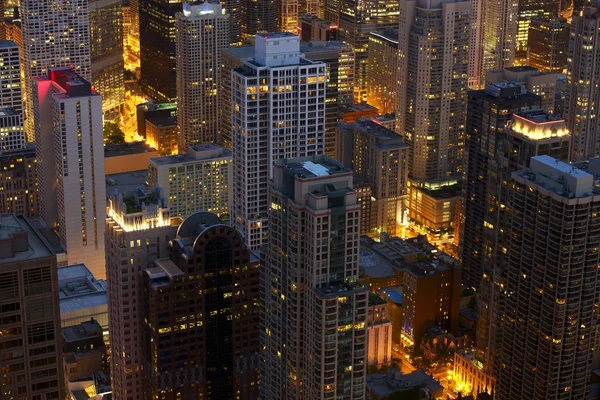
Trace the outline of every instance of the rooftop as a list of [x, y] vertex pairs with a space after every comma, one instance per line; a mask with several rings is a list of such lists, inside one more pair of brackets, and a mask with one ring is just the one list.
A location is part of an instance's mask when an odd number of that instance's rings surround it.
[[107, 181], [106, 191], [107, 197], [116, 193], [121, 193], [130, 192], [146, 184], [146, 182], [148, 175], [148, 170], [139, 170], [141, 171], [128, 172], [116, 174], [106, 175], [106, 183]]
[[377, 373], [367, 375], [367, 387], [381, 398], [386, 398], [394, 393], [398, 393], [409, 390], [415, 387], [423, 387], [428, 389], [432, 392], [444, 391], [442, 385], [424, 371], [422, 370], [417, 370], [405, 375], [396, 369], [392, 367], [388, 373]]
[[[177, 125], [177, 117], [171, 116], [167, 116], [169, 117], [150, 117], [146, 119], [146, 123], [151, 124], [157, 127], [176, 127]], [[138, 142], [141, 143], [145, 143], [143, 142]]]
[[263, 33], [257, 33], [256, 36], [259, 36], [265, 39], [285, 38], [289, 38], [298, 37], [298, 36], [292, 33], [288, 32], [271, 32], [265, 33], [267, 32]]
[[353, 103], [351, 104], [342, 104], [338, 105], [338, 109], [340, 113], [358, 112], [363, 111], [377, 111], [377, 108], [368, 104], [369, 103]]
[[1, 40], [0, 43], [0, 48], [4, 48], [19, 47], [14, 41], [10, 40]]
[[402, 304], [403, 300], [403, 287], [401, 284], [400, 286], [384, 288], [379, 291], [385, 298], [389, 299], [393, 302], [397, 304]]
[[13, 243], [11, 250], [0, 254], [0, 262], [3, 264], [35, 259], [54, 255], [54, 251], [51, 250], [51, 246], [41, 234], [29, 223], [25, 217], [12, 214], [0, 214], [0, 240], [10, 239]]
[[277, 164], [282, 165], [287, 170], [300, 179], [321, 177], [351, 172], [351, 170], [344, 167], [342, 164], [335, 160], [325, 156], [316, 156], [314, 157], [307, 157], [291, 159], [285, 159], [277, 161]]
[[7, 106], [3, 106], [5, 107], [0, 107], [0, 116], [12, 116], [20, 114], [13, 108], [8, 106]]
[[107, 304], [107, 292], [106, 281], [96, 279], [84, 264], [77, 264], [58, 268], [59, 303], [61, 313], [81, 309]]
[[364, 119], [360, 119], [352, 125], [362, 132], [364, 132], [375, 139], [374, 147], [381, 149], [386, 149], [408, 147], [404, 142], [403, 138], [396, 132], [383, 126], [379, 123], [375, 122], [370, 119], [366, 118]]
[[68, 342], [73, 342], [90, 338], [97, 338], [98, 336], [102, 337], [103, 329], [97, 321], [93, 319], [89, 321], [85, 321], [77, 325], [62, 328], [62, 335], [64, 340]]
[[396, 28], [384, 28], [386, 29], [381, 29], [370, 33], [371, 36], [391, 43], [397, 46], [398, 44], [398, 29]]
[[369, 278], [383, 278], [398, 275], [402, 272], [408, 271], [418, 276], [434, 275], [439, 271], [447, 271], [459, 266], [459, 262], [446, 254], [438, 251], [426, 242], [409, 241], [394, 237], [381, 242], [376, 242], [363, 235], [360, 242], [360, 252], [359, 265], [362, 273]]
[[91, 84], [74, 71], [71, 67], [58, 67], [48, 69], [49, 75], [49, 79], [55, 83], [64, 90], [69, 97], [74, 97], [89, 96], [94, 94], [97, 95], [92, 89]]
[[185, 154], [181, 154], [161, 157], [150, 158], [150, 162], [158, 166], [179, 164], [191, 162], [203, 162], [216, 159], [232, 158], [232, 151], [219, 146], [211, 144], [200, 144], [191, 146]]
[[104, 154], [105, 158], [117, 156], [121, 156], [131, 154], [154, 152], [155, 150], [142, 141], [137, 142], [130, 142], [118, 144], [108, 145], [104, 146]]
[[568, 198], [578, 198], [590, 196], [599, 192], [595, 187], [593, 175], [583, 170], [578, 168], [574, 165], [568, 164], [547, 155], [531, 157], [530, 169], [513, 172], [512, 176], [525, 180], [542, 187], [558, 195]]

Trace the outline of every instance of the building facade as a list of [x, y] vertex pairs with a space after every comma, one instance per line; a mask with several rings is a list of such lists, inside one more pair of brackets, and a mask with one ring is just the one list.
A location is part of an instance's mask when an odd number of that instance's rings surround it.
[[557, 74], [563, 74], [566, 69], [569, 46], [570, 27], [566, 19], [560, 18], [536, 18], [531, 20], [528, 35], [528, 65], [532, 67], [536, 68], [542, 72], [551, 72]]
[[175, 15], [182, 10], [182, 0], [138, 0], [139, 14], [140, 69], [141, 67], [140, 85], [145, 97], [158, 102], [170, 102], [175, 101], [177, 96], [176, 83], [176, 40]]
[[518, 0], [518, 5], [516, 19], [511, 22], [516, 23], [517, 27], [515, 45], [516, 43], [514, 65], [519, 66], [527, 65], [527, 60], [529, 45], [528, 41], [529, 35], [529, 30], [532, 19], [537, 18], [554, 18], [558, 17], [560, 2], [552, 0], [533, 1], [531, 0]]
[[254, 60], [245, 62], [243, 67], [232, 73], [232, 104], [234, 109], [232, 117], [233, 171], [234, 176], [232, 218], [235, 227], [241, 231], [250, 249], [256, 249], [267, 243], [268, 221], [267, 215], [268, 207], [267, 192], [269, 179], [273, 177], [272, 166], [274, 161], [283, 158], [322, 154], [324, 147], [326, 89], [326, 65], [321, 62], [312, 62], [301, 56], [298, 36], [286, 33], [257, 34]]
[[392, 324], [388, 317], [388, 303], [376, 294], [370, 292], [369, 298], [367, 337], [368, 348], [367, 351], [367, 366], [373, 366], [390, 365], [392, 356]]
[[360, 210], [352, 184], [352, 171], [333, 159], [321, 155], [310, 157], [279, 160], [275, 162], [274, 175], [269, 192], [270, 209], [269, 213], [270, 225], [269, 243], [264, 260], [265, 266], [261, 271], [260, 300], [264, 311], [261, 315], [260, 331], [262, 352], [260, 397], [264, 399], [323, 399], [327, 398], [364, 399], [366, 370], [368, 289], [358, 282], [359, 270], [358, 265]]
[[36, 150], [38, 171], [40, 219], [43, 225], [51, 229], [57, 228], [61, 243], [67, 254], [69, 264], [85, 262], [95, 276], [101, 279], [106, 276], [104, 250], [104, 226], [101, 222], [105, 215], [106, 195], [104, 164], [102, 100], [101, 96], [93, 90], [90, 83], [68, 67], [50, 68], [48, 77], [37, 77], [34, 81], [34, 107]]
[[179, 148], [182, 152], [190, 146], [196, 144], [216, 144], [218, 140], [219, 90], [221, 75], [221, 51], [229, 46], [229, 16], [219, 3], [213, 4], [206, 2], [198, 4], [184, 4], [184, 11], [176, 14], [176, 47], [177, 61], [176, 66], [179, 140]]
[[142, 284], [141, 271], [151, 267], [156, 259], [168, 257], [168, 242], [176, 236], [178, 222], [170, 218], [169, 210], [162, 205], [160, 194], [156, 192], [149, 194], [137, 191], [133, 193], [118, 194], [111, 196], [108, 202], [106, 224], [106, 255], [111, 358], [112, 393], [115, 399], [134, 400], [144, 398], [145, 378], [143, 374], [143, 363], [142, 356], [143, 342], [142, 338], [144, 324], [143, 307], [139, 293]]
[[370, 217], [367, 221], [363, 218], [361, 226], [361, 233], [377, 238], [382, 231], [392, 235], [400, 234], [400, 227], [404, 221], [407, 192], [409, 148], [403, 141], [402, 137], [395, 132], [368, 120], [362, 120], [353, 124], [354, 133], [353, 170], [360, 178], [362, 183], [367, 183], [371, 189], [369, 198], [363, 197], [363, 201], [367, 199]]
[[337, 143], [336, 130], [338, 119], [338, 114], [342, 105], [350, 104], [353, 102], [355, 77], [354, 71], [355, 65], [355, 53], [350, 45], [338, 40], [325, 42], [326, 41], [312, 41], [306, 44], [301, 42], [300, 46], [300, 50], [307, 59], [315, 62], [320, 61], [326, 64], [328, 77], [326, 88], [325, 121], [324, 154], [336, 159], [336, 151]]
[[23, 215], [29, 218], [34, 218], [39, 215], [38, 210], [37, 172], [35, 147], [29, 146], [21, 150], [0, 154], [0, 213], [13, 213], [17, 215]]
[[396, 92], [398, 80], [398, 28], [389, 28], [369, 33], [367, 76], [367, 83], [366, 87], [367, 95], [367, 102], [378, 109], [381, 114], [387, 114], [395, 111], [397, 101]]
[[123, 23], [122, 2], [117, 0], [94, 0], [89, 2], [89, 21], [91, 52], [91, 82], [95, 90], [102, 95], [102, 106], [103, 112], [116, 109], [124, 103], [125, 99], [123, 47]]
[[2, 64], [0, 67], [0, 107], [11, 107], [18, 113], [23, 114], [23, 101], [21, 75], [21, 63], [20, 48], [13, 40], [4, 40], [0, 42], [0, 59]]
[[506, 243], [507, 258], [504, 264], [505, 286], [500, 301], [500, 320], [498, 332], [498, 361], [495, 397], [501, 400], [518, 397], [532, 399], [580, 399], [588, 397], [590, 386], [589, 376], [592, 364], [592, 349], [595, 345], [597, 316], [592, 307], [598, 296], [598, 281], [597, 266], [600, 261], [600, 253], [595, 250], [600, 232], [600, 202], [593, 175], [548, 156], [539, 156], [531, 158], [530, 169], [512, 173], [508, 192], [507, 215], [501, 228], [511, 232]]
[[588, 7], [578, 15], [572, 17], [568, 59], [567, 64], [567, 86], [564, 112], [568, 128], [571, 133], [571, 154], [570, 161], [583, 161], [600, 155], [600, 141], [598, 116], [596, 111], [600, 103], [600, 90], [594, 83], [598, 75], [600, 66], [600, 12], [598, 8]]
[[[399, 49], [399, 69], [397, 93], [398, 99], [396, 115], [397, 121], [397, 130], [405, 139], [410, 148], [409, 177], [409, 217], [427, 232], [432, 234], [432, 240], [441, 240], [453, 237], [455, 209], [463, 158], [469, 62], [468, 52], [471, 24], [471, 3], [467, 1], [438, 1], [428, 2], [420, 0], [401, 3], [398, 43]], [[443, 81], [439, 79], [440, 75], [447, 78]]]
[[359, 4], [352, 0], [325, 1], [324, 13], [325, 19], [339, 26], [338, 35], [339, 39], [352, 46], [355, 52], [355, 85], [354, 98], [356, 103], [361, 103], [367, 101], [366, 93], [369, 37], [370, 32], [380, 29], [398, 27], [399, 5], [398, 1], [380, 1], [370, 0]]
[[11, 214], [3, 214], [0, 230], [2, 235], [0, 257], [0, 322], [2, 326], [2, 336], [0, 340], [3, 374], [3, 378], [0, 382], [0, 390], [3, 398], [26, 399], [60, 399], [65, 397], [61, 345], [61, 331], [57, 279], [57, 263], [55, 255], [41, 234], [35, 231], [24, 217]]
[[233, 168], [231, 151], [215, 145], [196, 145], [189, 148], [187, 153], [175, 156], [168, 156], [149, 159], [148, 166], [148, 178], [147, 182], [150, 187], [159, 187], [164, 191], [165, 201], [165, 206], [169, 207], [171, 216], [185, 218], [199, 210], [207, 211], [218, 215], [223, 218], [228, 217], [232, 199], [233, 179], [232, 172]]
[[186, 398], [254, 400], [258, 396], [259, 339], [259, 261], [258, 257], [247, 249], [239, 232], [224, 223], [213, 213], [197, 212], [186, 219], [179, 227], [176, 238], [169, 243], [169, 259], [156, 261], [153, 267], [144, 271], [142, 276], [141, 295], [144, 316], [143, 341], [144, 373], [147, 385], [147, 397], [171, 400]]
[[463, 214], [462, 241], [460, 251], [463, 267], [463, 281], [466, 286], [478, 289], [482, 280], [486, 265], [490, 267], [496, 257], [497, 248], [490, 243], [489, 234], [494, 234], [499, 204], [499, 187], [501, 180], [497, 167], [503, 164], [497, 160], [504, 152], [504, 142], [500, 140], [503, 131], [511, 120], [513, 114], [540, 106], [541, 100], [538, 96], [528, 92], [524, 86], [518, 83], [499, 83], [487, 85], [487, 89], [469, 92], [467, 114], [465, 158], [465, 178], [463, 182]]
[[21, 26], [22, 30], [22, 43], [35, 44], [22, 46], [23, 57], [25, 110], [25, 131], [29, 142], [35, 141], [34, 108], [34, 101], [37, 96], [34, 90], [34, 77], [49, 75], [48, 69], [54, 67], [70, 66], [87, 81], [91, 78], [91, 50], [89, 20], [89, 0], [75, 0], [64, 4], [57, 0], [45, 1], [25, 0], [20, 3]]

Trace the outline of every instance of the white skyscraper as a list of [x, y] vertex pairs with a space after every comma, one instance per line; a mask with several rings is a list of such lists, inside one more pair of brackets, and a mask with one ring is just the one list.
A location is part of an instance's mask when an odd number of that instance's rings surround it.
[[232, 141], [234, 177], [232, 215], [235, 226], [243, 232], [248, 247], [255, 250], [266, 243], [268, 220], [267, 216], [268, 204], [267, 195], [268, 183], [273, 173], [273, 162], [279, 159], [316, 155], [324, 152], [326, 65], [321, 62], [313, 62], [303, 57], [299, 50], [299, 37], [289, 33], [265, 33], [256, 35], [255, 58], [245, 62], [243, 67], [232, 73]]
[[179, 135], [179, 149], [182, 153], [191, 145], [198, 144], [217, 143], [219, 103], [218, 91], [220, 78], [221, 60], [221, 50], [227, 48], [229, 43], [229, 16], [220, 4], [206, 3], [183, 4], [183, 12], [176, 14], [177, 95]]
[[86, 80], [90, 79], [91, 52], [89, 22], [89, 11], [88, 0], [71, 0], [67, 1], [55, 0], [22, 0], [20, 6], [22, 33], [24, 71], [25, 77], [24, 87], [26, 128], [27, 139], [32, 142], [34, 138], [33, 105], [33, 79], [38, 76], [46, 75], [49, 67], [70, 66]]
[[38, 167], [40, 210], [40, 220], [45, 226], [58, 229], [61, 244], [66, 250], [69, 264], [85, 263], [97, 279], [102, 279], [106, 277], [104, 250], [104, 224], [106, 205], [102, 112], [102, 97], [91, 89], [91, 84], [68, 67], [48, 69], [49, 77], [35, 77], [33, 87], [35, 96], [33, 100], [35, 128], [35, 138]]

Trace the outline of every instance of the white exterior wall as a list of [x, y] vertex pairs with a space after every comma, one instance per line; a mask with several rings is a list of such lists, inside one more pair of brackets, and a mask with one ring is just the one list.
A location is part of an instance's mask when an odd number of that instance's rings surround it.
[[392, 355], [391, 353], [392, 345], [392, 323], [388, 321], [389, 322], [380, 323], [367, 327], [367, 341], [368, 345], [367, 354], [367, 366], [375, 365], [390, 364]]
[[[312, 62], [301, 58], [301, 64], [276, 67], [257, 66], [248, 62], [245, 64], [246, 72], [232, 72], [232, 120], [233, 176], [236, 181], [234, 185], [232, 215], [236, 227], [243, 232], [247, 246], [254, 251], [267, 242], [267, 197], [268, 181], [272, 178], [273, 162], [279, 159], [299, 157], [322, 154], [324, 150], [326, 65], [320, 62]], [[282, 44], [285, 48], [283, 53], [292, 57], [295, 53], [287, 42]], [[258, 45], [256, 53], [258, 58], [259, 50]]]

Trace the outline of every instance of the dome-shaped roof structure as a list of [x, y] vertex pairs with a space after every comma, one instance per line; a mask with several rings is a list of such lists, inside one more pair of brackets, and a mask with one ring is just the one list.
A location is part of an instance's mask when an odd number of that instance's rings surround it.
[[215, 214], [205, 211], [199, 211], [193, 214], [192, 214], [185, 219], [178, 229], [177, 233], [177, 237], [182, 239], [185, 238], [192, 238], [194, 239], [208, 227], [211, 227], [217, 225], [225, 225], [221, 219]]

